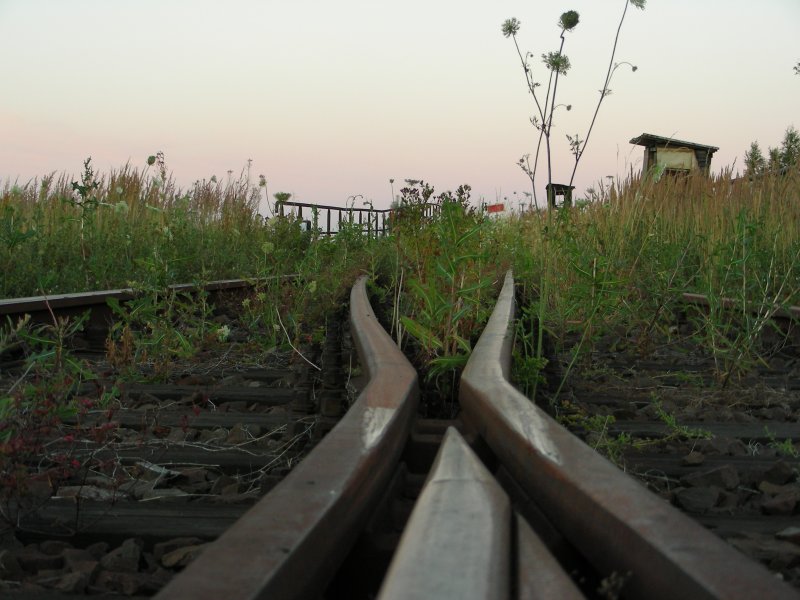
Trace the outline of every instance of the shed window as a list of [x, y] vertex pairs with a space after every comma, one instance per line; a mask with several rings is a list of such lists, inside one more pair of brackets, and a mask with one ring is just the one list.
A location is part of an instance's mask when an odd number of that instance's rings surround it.
[[656, 160], [657, 164], [662, 165], [669, 171], [690, 171], [699, 168], [694, 151], [688, 148], [680, 148], [666, 147], [664, 148], [658, 148]]

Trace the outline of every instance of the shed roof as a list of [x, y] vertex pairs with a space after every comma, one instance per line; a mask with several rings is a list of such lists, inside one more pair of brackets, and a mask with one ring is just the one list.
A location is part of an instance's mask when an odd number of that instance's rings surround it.
[[647, 133], [644, 133], [630, 140], [631, 144], [639, 145], [648, 147], [653, 146], [661, 146], [684, 147], [692, 149], [705, 151], [712, 154], [720, 149], [717, 147], [694, 143], [673, 138], [659, 136]]

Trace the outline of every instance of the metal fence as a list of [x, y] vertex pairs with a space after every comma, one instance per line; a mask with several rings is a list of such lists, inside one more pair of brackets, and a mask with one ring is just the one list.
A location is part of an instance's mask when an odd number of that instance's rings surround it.
[[[344, 223], [348, 226], [357, 226], [362, 233], [370, 237], [384, 236], [390, 234], [392, 223], [401, 217], [404, 209], [384, 209], [345, 207], [286, 201], [277, 203], [278, 214], [282, 217], [293, 215], [300, 221], [307, 224], [310, 230], [322, 235], [330, 236], [340, 232]], [[422, 216], [427, 219], [433, 218], [438, 212], [439, 206], [433, 203], [425, 204]]]
[[343, 223], [349, 226], [357, 225], [362, 232], [370, 237], [389, 234], [392, 209], [359, 208], [355, 207], [343, 207], [287, 201], [278, 203], [279, 216], [284, 217], [288, 214], [293, 214], [301, 221], [307, 223], [312, 230], [324, 235], [332, 235], [337, 233], [341, 230]]

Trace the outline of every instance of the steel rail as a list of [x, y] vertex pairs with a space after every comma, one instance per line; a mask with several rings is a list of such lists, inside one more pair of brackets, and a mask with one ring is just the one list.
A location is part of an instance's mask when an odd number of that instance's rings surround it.
[[[785, 307], [777, 304], [771, 304], [767, 312], [768, 318], [779, 318], [793, 320], [800, 320], [800, 306], [789, 306]], [[706, 295], [693, 293], [683, 293], [681, 296], [682, 301], [686, 303], [704, 307], [710, 309], [712, 306], [712, 302]], [[737, 309], [741, 310], [741, 303], [733, 298], [721, 297], [716, 302], [722, 307], [728, 310]], [[754, 303], [747, 303], [746, 310], [752, 314], [760, 314], [764, 307]]]
[[415, 505], [379, 594], [381, 600], [409, 598], [456, 598], [460, 599], [507, 598], [510, 594], [512, 513], [510, 500], [498, 483], [454, 428], [448, 428], [427, 482]]
[[507, 493], [454, 427], [449, 427], [446, 433], [429, 476], [412, 512], [379, 593], [379, 600], [407, 598], [456, 598], [466, 600], [492, 598], [558, 599], [571, 600], [585, 597], [545, 544], [521, 516], [512, 511], [511, 501]]
[[[132, 288], [121, 288], [117, 289], [71, 293], [64, 293], [27, 297], [0, 299], [0, 315], [32, 313], [63, 310], [73, 308], [88, 308], [98, 305], [105, 305], [108, 299], [112, 298], [122, 301], [128, 301], [142, 295], [143, 291]], [[260, 278], [252, 280], [242, 279], [218, 280], [203, 285], [187, 284], [174, 284], [165, 287], [165, 291], [184, 292], [193, 292], [202, 289], [209, 292], [217, 292], [252, 287], [255, 283], [273, 278]], [[291, 274], [280, 278], [295, 278], [299, 275]]]
[[415, 414], [419, 394], [416, 372], [379, 323], [370, 306], [363, 277], [353, 287], [350, 300], [351, 330], [360, 357], [369, 377], [369, 382], [345, 416], [290, 474], [228, 530], [180, 575], [173, 579], [156, 597], [164, 600], [287, 598], [313, 597], [320, 594], [345, 557], [396, 468]]
[[697, 523], [648, 491], [570, 433], [508, 383], [513, 338], [514, 310], [513, 277], [509, 271], [494, 311], [462, 375], [460, 387], [460, 400], [465, 419], [484, 438], [508, 471], [545, 512], [554, 524], [589, 561], [604, 572], [631, 576], [625, 587], [625, 597], [656, 598], [797, 598], [796, 592], [757, 563], [741, 554]]

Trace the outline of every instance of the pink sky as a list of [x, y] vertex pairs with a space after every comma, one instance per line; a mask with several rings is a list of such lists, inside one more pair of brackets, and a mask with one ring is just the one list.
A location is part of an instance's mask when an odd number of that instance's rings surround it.
[[[144, 0], [134, 3], [97, 0], [0, 0], [0, 51], [4, 88], [0, 111], [0, 180], [24, 180], [54, 171], [77, 174], [89, 154], [100, 172], [130, 163], [143, 166], [147, 156], [163, 149], [170, 169], [180, 184], [241, 171], [252, 158], [252, 174], [266, 174], [270, 193], [288, 191], [301, 201], [341, 205], [358, 193], [384, 207], [390, 200], [389, 179], [423, 178], [442, 190], [471, 183], [475, 199], [493, 200], [529, 190], [529, 180], [515, 165], [520, 156], [534, 150], [536, 133], [527, 121], [534, 111], [511, 41], [500, 34], [501, 23], [511, 16], [521, 20], [520, 44], [537, 55], [558, 48], [558, 14], [570, 8], [581, 13], [581, 22], [563, 48], [574, 66], [559, 85], [558, 102], [573, 104], [572, 112], [558, 111], [554, 134], [555, 181], [567, 182], [572, 165], [564, 134], [579, 132], [584, 137], [602, 82], [623, 1], [591, 0], [557, 3], [410, 0], [399, 5], [349, 0], [334, 3], [308, 0], [291, 2]], [[787, 125], [799, 127], [800, 79], [791, 69], [800, 59], [800, 1], [773, 0], [757, 3], [740, 0], [651, 0], [644, 11], [630, 8], [615, 60], [638, 64], [638, 72], [618, 70], [576, 179], [577, 195], [606, 175], [622, 175], [641, 164], [641, 151], [627, 142], [644, 131], [721, 147], [713, 162], [714, 170], [741, 160], [751, 141], [758, 140], [764, 149], [779, 144]], [[541, 80], [547, 72], [535, 61]]]

